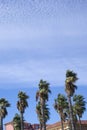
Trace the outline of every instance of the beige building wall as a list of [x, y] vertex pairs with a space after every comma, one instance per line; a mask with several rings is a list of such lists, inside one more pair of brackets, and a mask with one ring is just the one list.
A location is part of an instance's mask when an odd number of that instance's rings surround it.
[[[32, 124], [25, 122], [24, 125], [24, 130], [33, 130], [31, 129], [35, 130], [39, 130], [39, 124]], [[11, 122], [7, 123], [5, 125], [5, 130], [14, 130], [13, 125], [13, 123]]]
[[7, 123], [5, 126], [5, 130], [14, 130], [13, 125], [12, 123]]
[[[61, 125], [61, 124], [62, 123], [58, 122], [56, 123], [55, 123], [51, 125], [47, 126], [47, 130], [62, 130]], [[87, 130], [87, 121], [81, 121], [82, 129], [83, 130]], [[64, 126], [64, 130], [69, 130], [69, 126], [67, 122], [63, 124]], [[77, 123], [76, 130], [80, 130], [80, 128], [79, 123], [78, 125]]]

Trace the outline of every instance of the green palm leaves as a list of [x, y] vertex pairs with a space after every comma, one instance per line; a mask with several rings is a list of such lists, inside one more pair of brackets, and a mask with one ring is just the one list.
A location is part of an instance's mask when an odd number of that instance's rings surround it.
[[[38, 119], [40, 123], [40, 130], [42, 130], [43, 124], [43, 119], [41, 111], [41, 105], [39, 101], [38, 104], [36, 106], [36, 111], [38, 118]], [[45, 104], [44, 109], [44, 117], [45, 123], [50, 119], [49, 115], [50, 115], [49, 109], [47, 104]]]
[[74, 72], [70, 70], [67, 70], [66, 72], [65, 87], [65, 91], [67, 95], [67, 98], [63, 95], [59, 93], [56, 99], [55, 100], [54, 106], [55, 110], [59, 113], [61, 121], [61, 124], [62, 130], [64, 130], [63, 123], [66, 119], [67, 121], [68, 119], [69, 125], [70, 130], [76, 130], [76, 123], [74, 123], [78, 120], [76, 119], [79, 119], [80, 126], [80, 130], [81, 130], [81, 123], [80, 119], [82, 116], [86, 108], [86, 104], [85, 99], [82, 95], [74, 95], [75, 93], [75, 91], [77, 88], [76, 84], [75, 84], [78, 79], [77, 74]]
[[73, 115], [72, 103], [71, 98], [75, 92], [75, 89], [77, 89], [77, 86], [75, 84], [76, 81], [78, 80], [77, 75], [75, 72], [68, 70], [67, 69], [66, 75], [65, 86], [65, 90], [67, 94], [69, 106], [69, 116], [71, 125], [71, 129], [74, 130], [75, 130], [75, 127]]
[[29, 98], [28, 95], [25, 94], [27, 93], [20, 91], [18, 94], [19, 101], [18, 99], [17, 103], [17, 107], [20, 112], [21, 122], [21, 130], [24, 130], [23, 115], [25, 111], [26, 107], [28, 107], [28, 104], [27, 99]]
[[81, 95], [74, 95], [73, 99], [74, 103], [73, 109], [74, 109], [77, 115], [77, 116], [81, 118], [83, 114], [86, 109], [85, 104], [86, 106], [86, 103], [85, 98]]
[[77, 89], [77, 85], [76, 87], [75, 82], [78, 80], [77, 75], [77, 74], [72, 71], [68, 70], [67, 69], [66, 75], [65, 86], [66, 86], [65, 90], [67, 94], [67, 96], [71, 96], [69, 97], [73, 96], [74, 92], [75, 94], [75, 89]]
[[43, 101], [48, 101], [49, 96], [49, 92], [50, 94], [51, 92], [49, 88], [49, 83], [45, 81], [41, 80], [40, 79], [39, 88], [39, 89], [36, 94], [36, 100], [38, 100], [38, 98], [45, 100]]
[[55, 110], [59, 113], [61, 121], [62, 130], [64, 130], [63, 123], [63, 121], [67, 120], [66, 119], [68, 106], [67, 98], [63, 95], [62, 94], [58, 94], [57, 98], [55, 100], [54, 106]]
[[0, 129], [3, 130], [3, 120], [6, 116], [8, 114], [7, 109], [7, 107], [10, 107], [10, 103], [4, 98], [1, 98], [0, 101]]
[[14, 118], [13, 119], [13, 124], [14, 130], [21, 130], [21, 119], [19, 114], [15, 114]]
[[81, 119], [84, 112], [86, 109], [86, 103], [85, 98], [81, 95], [74, 95], [73, 100], [74, 101], [73, 110], [76, 116], [79, 118], [80, 130], [82, 130], [81, 126], [81, 122], [80, 117]]
[[28, 107], [28, 104], [27, 99], [29, 98], [28, 95], [25, 95], [27, 94], [21, 91], [18, 93], [19, 102], [18, 100], [17, 105], [17, 107], [20, 112], [23, 113], [25, 112], [26, 107]]
[[49, 118], [49, 110], [46, 103], [48, 101], [49, 97], [49, 93], [51, 93], [51, 91], [49, 87], [49, 83], [45, 81], [41, 80], [40, 79], [39, 85], [39, 89], [36, 94], [36, 101], [38, 101], [38, 103], [36, 107], [37, 114], [41, 125], [41, 129], [40, 127], [41, 130], [43, 126], [43, 130], [46, 130], [46, 123]]

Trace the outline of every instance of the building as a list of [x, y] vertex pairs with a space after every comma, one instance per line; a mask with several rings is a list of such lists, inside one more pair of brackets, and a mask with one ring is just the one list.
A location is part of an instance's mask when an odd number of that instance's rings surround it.
[[[39, 130], [39, 124], [33, 124], [25, 122], [24, 125], [24, 130]], [[13, 123], [14, 122], [8, 122], [10, 123], [6, 123], [5, 126], [5, 130], [14, 130]]]
[[[33, 124], [25, 122], [24, 125], [24, 130], [39, 130], [39, 126], [40, 128], [39, 124]], [[49, 125], [48, 124], [46, 130], [62, 130], [61, 127], [61, 122], [56, 122], [56, 123]], [[13, 125], [13, 123], [11, 122], [7, 123], [5, 125], [5, 130], [14, 130]], [[87, 120], [82, 120], [81, 123], [82, 126], [82, 130], [87, 130]], [[64, 125], [64, 130], [69, 130], [69, 126], [68, 122], [66, 122], [62, 125]], [[80, 130], [79, 123], [77, 123], [76, 130]]]
[[[47, 129], [45, 130], [62, 130], [61, 127], [61, 122], [58, 122], [47, 126]], [[81, 122], [82, 130], [87, 130], [87, 120], [82, 120]], [[69, 126], [68, 122], [65, 122], [64, 125], [64, 130], [69, 130]], [[77, 123], [76, 128], [76, 130], [80, 130], [79, 123]]]

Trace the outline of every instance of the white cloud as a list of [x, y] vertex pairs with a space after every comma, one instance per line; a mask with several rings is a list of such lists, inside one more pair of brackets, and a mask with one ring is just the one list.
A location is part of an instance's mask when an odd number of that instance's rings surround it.
[[[6, 20], [4, 25], [0, 23], [0, 82], [30, 82], [35, 81], [35, 82], [41, 78], [47, 79], [48, 80], [54, 84], [60, 84], [60, 85], [64, 83], [65, 73], [66, 69], [72, 69], [76, 71], [79, 75], [80, 79], [79, 84], [86, 84], [86, 78], [82, 78], [84, 77], [84, 74], [87, 78], [86, 74], [87, 62], [86, 58], [87, 52], [86, 53], [87, 43], [86, 45], [87, 37], [86, 21], [87, 22], [85, 11], [86, 11], [86, 7], [82, 12], [80, 15], [79, 10], [81, 5], [80, 3], [74, 4], [75, 8], [73, 8], [72, 1], [70, 4], [66, 2], [61, 3], [61, 0], [58, 4], [58, 2], [45, 2], [44, 5], [42, 1], [41, 3], [35, 2], [29, 2], [28, 5], [24, 5], [22, 0], [22, 2], [20, 6], [20, 2], [13, 4], [14, 2], [9, 1], [9, 3], [6, 2], [1, 5], [5, 8], [0, 7], [1, 12], [2, 10], [1, 21], [2, 21]], [[33, 9], [29, 8], [30, 4]], [[5, 14], [6, 11], [8, 12], [8, 15]], [[21, 7], [23, 7], [23, 10], [21, 11]], [[77, 10], [76, 15], [74, 12]], [[56, 6], [59, 4], [61, 6]], [[39, 3], [39, 7], [37, 6]], [[5, 15], [5, 19], [3, 16]], [[46, 8], [46, 10], [43, 9]], [[29, 13], [27, 12], [30, 11]]]
[[[66, 70], [69, 69], [73, 70], [74, 71], [78, 74], [79, 80], [77, 83], [79, 85], [86, 85], [87, 83], [86, 79], [87, 75], [86, 73], [87, 71], [87, 62], [83, 62], [85, 61], [82, 59], [72, 59], [59, 58], [61, 59], [40, 60], [42, 61], [36, 60], [38, 61], [33, 60], [24, 62], [23, 63], [15, 64], [10, 64], [0, 65], [0, 83], [29, 83], [33, 85], [37, 86], [37, 81], [38, 83], [40, 79], [42, 79], [46, 80], [50, 82], [51, 86], [64, 86], [65, 76]], [[80, 65], [79, 63], [80, 61]]]

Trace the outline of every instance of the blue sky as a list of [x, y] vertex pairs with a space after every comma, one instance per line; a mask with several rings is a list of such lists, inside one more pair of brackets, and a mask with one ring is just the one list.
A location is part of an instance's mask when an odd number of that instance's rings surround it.
[[[31, 123], [38, 122], [37, 117], [35, 114], [35, 108], [34, 108], [36, 104], [35, 99], [35, 93], [38, 88], [39, 79], [43, 79], [48, 81], [53, 92], [49, 104], [51, 107], [54, 99], [59, 92], [64, 93], [64, 88], [65, 74], [67, 69], [74, 70], [78, 75], [79, 79], [77, 83], [78, 87], [77, 93], [83, 94], [87, 100], [86, 92], [87, 88], [86, 86], [87, 84], [87, 49], [86, 51], [87, 45], [87, 0], [77, 0], [76, 1], [70, 0], [37, 0], [16, 0], [18, 1], [13, 0], [9, 0], [5, 1], [0, 0], [0, 97], [5, 97], [12, 103], [12, 107], [8, 109], [9, 115], [3, 122], [7, 122], [11, 120], [16, 112], [18, 112], [15, 106], [17, 99], [17, 94], [19, 90], [25, 91], [30, 95], [29, 104], [29, 111], [27, 108], [26, 112], [25, 119]], [[55, 113], [55, 118], [54, 115], [55, 111], [51, 108], [51, 117], [49, 123], [56, 122], [59, 118]], [[87, 111], [83, 119], [86, 119]]]

